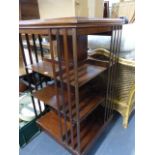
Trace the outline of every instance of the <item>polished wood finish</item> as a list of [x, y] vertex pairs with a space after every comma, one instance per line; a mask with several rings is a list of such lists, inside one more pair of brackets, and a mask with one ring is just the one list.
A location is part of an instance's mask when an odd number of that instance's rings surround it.
[[[117, 60], [115, 55], [118, 55], [120, 47], [121, 31], [124, 21], [121, 19], [103, 19], [80, 17], [71, 17], [69, 18], [49, 19], [25, 21], [20, 21], [20, 41], [21, 49], [28, 77], [30, 71], [38, 73], [51, 78], [51, 83], [53, 84], [39, 87], [40, 90], [36, 90], [32, 92], [32, 96], [44, 102], [50, 108], [50, 112], [41, 117], [38, 122], [42, 128], [73, 154], [80, 155], [85, 154], [102, 132], [107, 123], [109, 122], [113, 115], [113, 104], [107, 99], [113, 96], [114, 92], [111, 86], [114, 80], [117, 68], [112, 66], [116, 64]], [[88, 55], [87, 46], [87, 35], [93, 35], [91, 34], [104, 35], [111, 35], [111, 42], [109, 59], [103, 62], [94, 58], [90, 58]], [[103, 72], [108, 72], [107, 87], [104, 93], [101, 88], [103, 88], [103, 79], [101, 83], [97, 81], [98, 77], [102, 79]], [[49, 58], [46, 58], [43, 43], [44, 38], [48, 39]], [[27, 62], [26, 55], [29, 55], [29, 63]], [[26, 46], [22, 45], [26, 39]], [[37, 40], [40, 43], [37, 45]], [[34, 55], [36, 58], [32, 59]], [[40, 51], [37, 51], [38, 47]]]
[[[87, 59], [87, 36], [79, 36], [77, 37], [77, 41], [78, 47], [77, 45], [78, 55], [78, 62], [81, 63], [79, 62], [83, 61]], [[68, 52], [67, 50], [68, 55], [69, 59], [68, 57], [68, 61], [73, 62], [73, 51], [72, 42], [72, 38], [71, 36], [67, 36], [67, 43], [66, 41], [67, 45], [68, 49], [67, 48]], [[64, 47], [63, 40], [64, 42], [63, 37], [60, 37], [60, 53], [62, 53], [62, 60], [63, 62], [65, 58], [64, 58], [65, 56]], [[63, 31], [62, 32], [63, 34]]]
[[[81, 151], [83, 152], [87, 150], [89, 146], [90, 143], [94, 144], [93, 143], [92, 139], [94, 139], [98, 137], [98, 133], [102, 131], [103, 128], [105, 128], [106, 122], [101, 118], [104, 117], [104, 108], [100, 106], [86, 119], [82, 122], [81, 123], [80, 135], [81, 143]], [[61, 144], [64, 142], [61, 139], [61, 137], [58, 131], [59, 131], [58, 124], [58, 116], [55, 112], [51, 111], [46, 114], [39, 119], [37, 121], [38, 124], [50, 135], [54, 138]], [[76, 136], [76, 130], [75, 125], [73, 125], [74, 129], [74, 147], [75, 151], [74, 153], [76, 154], [77, 147]], [[71, 126], [71, 125], [68, 121], [67, 123], [68, 133]], [[69, 134], [69, 147], [71, 146], [70, 133]], [[64, 128], [64, 122], [63, 118], [61, 118], [63, 126], [63, 130]], [[66, 136], [63, 136], [63, 140], [64, 138]], [[65, 135], [65, 133], [62, 134]], [[51, 124], [52, 121], [52, 126]]]
[[[106, 70], [106, 67], [102, 67], [94, 65], [93, 65], [86, 63], [87, 64], [80, 65], [78, 69], [78, 77], [79, 87], [83, 86], [84, 84], [88, 82], [92, 79], [94, 78], [105, 70]], [[39, 62], [39, 63], [27, 66], [27, 68], [44, 75], [47, 76], [54, 78], [53, 77], [53, 72], [52, 67], [50, 62], [44, 61], [43, 61]], [[70, 77], [70, 85], [75, 86], [74, 72], [73, 68], [69, 73]], [[65, 76], [67, 76], [64, 72], [63, 77], [63, 82], [67, 83], [67, 77]], [[56, 67], [57, 71], [56, 69], [57, 74], [59, 72], [58, 68], [58, 64]], [[56, 78], [59, 80], [60, 80], [60, 77]]]
[[[104, 67], [97, 66], [86, 63], [84, 64], [79, 66], [78, 69], [78, 81], [79, 87], [83, 86], [85, 84], [90, 81], [90, 80], [94, 78], [105, 70], [107, 69]], [[72, 68], [72, 71], [71, 69], [69, 73], [70, 79], [70, 85], [75, 86], [75, 82], [74, 71]], [[67, 83], [65, 82], [67, 82], [66, 77], [67, 79], [67, 75], [65, 74], [63, 74], [63, 82]], [[61, 79], [59, 78], [58, 78], [59, 80]]]
[[[52, 85], [50, 85], [44, 88], [33, 93], [33, 96], [44, 102], [46, 104], [52, 107], [53, 109], [58, 110], [57, 104], [57, 100], [56, 96], [57, 94], [56, 89], [53, 83]], [[64, 92], [65, 100], [64, 102], [66, 103], [67, 101], [67, 95], [66, 91]], [[60, 90], [59, 88], [59, 92], [58, 96], [61, 101], [60, 102], [62, 103], [62, 99], [61, 97]], [[61, 110], [62, 108], [62, 104], [59, 106], [61, 106]], [[73, 97], [73, 94], [72, 95]]]
[[107, 26], [120, 25], [124, 24], [124, 21], [120, 19], [112, 19], [114, 18], [108, 19], [96, 18], [80, 17], [68, 17], [64, 18], [60, 18], [46, 19], [34, 20], [20, 21], [20, 27], [26, 28], [37, 27], [50, 27], [52, 28], [54, 26], [63, 27], [61, 26], [74, 27], [86, 27], [99, 26], [99, 27], [103, 26]]
[[[85, 84], [90, 81], [90, 80], [94, 78], [105, 70], [107, 68], [98, 66], [87, 64], [83, 64], [85, 65], [81, 65], [78, 69], [78, 79], [79, 87], [83, 86]], [[69, 72], [70, 78], [70, 83], [73, 87], [75, 85], [75, 81], [73, 73], [75, 72], [72, 70]], [[64, 82], [66, 82], [66, 74], [63, 75]]]
[[[49, 77], [53, 77], [53, 70], [51, 64], [51, 62], [45, 61], [41, 61], [39, 62], [31, 65], [25, 66], [29, 69], [32, 70], [41, 74]], [[56, 71], [56, 72], [60, 71], [58, 70], [58, 66], [57, 64]]]
[[[84, 151], [89, 145], [96, 136], [98, 133], [98, 131], [100, 131], [104, 125], [105, 122], [104, 121], [102, 118], [104, 117], [104, 110], [101, 106], [99, 107], [85, 120], [81, 123], [80, 139], [81, 141], [81, 152], [85, 152]], [[77, 146], [77, 144], [74, 145]], [[76, 133], [75, 136], [76, 138]]]
[[[82, 120], [92, 112], [100, 103], [104, 101], [104, 99], [100, 94], [96, 94], [87, 90], [82, 89], [79, 93], [80, 93], [80, 100], [79, 107], [80, 113], [80, 121]], [[53, 108], [54, 110], [58, 111], [56, 95], [56, 90], [54, 85], [50, 85], [46, 87], [33, 93], [33, 96], [42, 101], [46, 104]], [[73, 92], [72, 92], [71, 96], [72, 108], [72, 116], [74, 121], [76, 121], [76, 107], [74, 101], [75, 96]], [[68, 102], [67, 95], [67, 91], [64, 91], [64, 98], [65, 108], [68, 118], [69, 116]], [[62, 105], [62, 100], [60, 92], [60, 88], [59, 90], [59, 94], [60, 108], [62, 114], [63, 114]], [[92, 89], [91, 91], [93, 91]]]
[[[59, 117], [58, 116], [56, 113], [56, 112], [51, 111], [47, 113], [43, 116], [37, 120], [37, 123], [45, 130], [51, 135], [55, 137], [57, 140], [61, 141], [61, 136], [59, 131], [58, 122]], [[64, 130], [64, 120], [62, 117], [61, 119], [63, 126], [62, 126], [63, 128], [63, 132]], [[67, 123], [67, 127], [69, 130], [70, 126], [70, 124], [68, 121]], [[64, 135], [65, 135], [64, 131], [63, 134]]]

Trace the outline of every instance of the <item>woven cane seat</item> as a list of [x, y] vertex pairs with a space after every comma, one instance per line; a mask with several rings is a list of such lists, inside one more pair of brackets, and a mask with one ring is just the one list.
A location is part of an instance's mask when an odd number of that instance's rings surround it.
[[[112, 83], [112, 87], [114, 91], [114, 93], [112, 97], [112, 100], [109, 96], [108, 100], [112, 101], [114, 106], [114, 110], [115, 110], [120, 113], [123, 117], [123, 126], [126, 128], [128, 125], [128, 120], [131, 113], [134, 108], [135, 96], [135, 63], [134, 61], [125, 59], [118, 57], [118, 63], [117, 74], [114, 76], [116, 76], [113, 82]], [[93, 58], [98, 59], [102, 61], [107, 61], [107, 59], [109, 56], [109, 51], [104, 49], [96, 49], [90, 53], [90, 57]], [[106, 71], [103, 76], [102, 79], [102, 81], [106, 81], [108, 77], [108, 71]], [[106, 89], [107, 88], [106, 85], [108, 83], [104, 83], [105, 87], [102, 89]], [[104, 92], [106, 91], [104, 90], [103, 90]]]

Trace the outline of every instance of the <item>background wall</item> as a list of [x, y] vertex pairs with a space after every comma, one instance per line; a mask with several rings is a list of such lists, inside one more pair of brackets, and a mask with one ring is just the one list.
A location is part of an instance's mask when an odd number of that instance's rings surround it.
[[89, 17], [99, 17], [103, 18], [103, 14], [104, 4], [104, 0], [88, 0], [88, 7], [89, 13]]
[[103, 17], [103, 4], [104, 0], [38, 0], [39, 10], [40, 14], [40, 18], [53, 18], [62, 17], [77, 16], [81, 16], [98, 17]]
[[39, 10], [40, 14], [40, 18], [52, 18], [63, 17], [74, 16], [75, 14], [74, 8], [73, 5], [74, 0], [38, 0]]
[[75, 16], [88, 16], [89, 12], [88, 14], [88, 4], [89, 0], [76, 0], [73, 2], [74, 4]]

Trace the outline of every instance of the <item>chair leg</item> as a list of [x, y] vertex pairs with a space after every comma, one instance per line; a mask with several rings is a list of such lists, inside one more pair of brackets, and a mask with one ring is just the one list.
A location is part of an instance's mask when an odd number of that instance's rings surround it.
[[126, 128], [128, 127], [128, 124], [129, 116], [124, 116], [123, 119], [123, 127]]

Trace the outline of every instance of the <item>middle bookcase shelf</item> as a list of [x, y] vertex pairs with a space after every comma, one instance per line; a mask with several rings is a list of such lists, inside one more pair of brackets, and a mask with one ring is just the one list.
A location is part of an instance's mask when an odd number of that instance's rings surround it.
[[[63, 92], [64, 100], [63, 102], [62, 99], [60, 88], [59, 87], [56, 91], [56, 88], [54, 84], [50, 85], [47, 85], [49, 86], [42, 88], [42, 89], [35, 92], [32, 95], [36, 98], [44, 102], [44, 103], [52, 108], [57, 111], [60, 111], [62, 115], [66, 114], [66, 115], [69, 119], [69, 106], [71, 106], [72, 115], [73, 117], [73, 121], [76, 121], [76, 110], [75, 97], [74, 93], [71, 93], [70, 97], [71, 99], [71, 105], [69, 105], [68, 98], [67, 90]], [[104, 97], [103, 97], [99, 94], [95, 93], [91, 91], [85, 91], [83, 88], [79, 93], [80, 97], [80, 101], [79, 108], [80, 109], [79, 113], [80, 121], [81, 121], [85, 118], [100, 104], [104, 101]], [[59, 107], [58, 109], [57, 102], [57, 97], [59, 97]], [[65, 109], [63, 109], [63, 104], [65, 105]]]
[[[103, 66], [99, 66], [92, 64], [91, 64], [88, 62], [87, 62], [80, 65], [79, 64], [78, 71], [78, 81], [79, 87], [83, 86], [85, 84], [107, 69], [106, 64], [103, 68]], [[32, 65], [28, 65], [27, 68], [34, 71], [46, 76], [53, 78], [53, 76], [52, 63], [47, 61], [41, 61]], [[75, 85], [75, 81], [74, 70], [72, 67], [69, 72], [70, 81], [70, 85], [74, 87]], [[67, 76], [65, 71], [65, 67], [62, 67], [63, 74], [62, 75], [62, 79], [64, 83], [67, 83]], [[55, 67], [56, 71], [56, 74], [59, 75], [59, 68], [57, 64]], [[61, 81], [60, 77], [61, 76], [57, 76], [57, 80]]]

